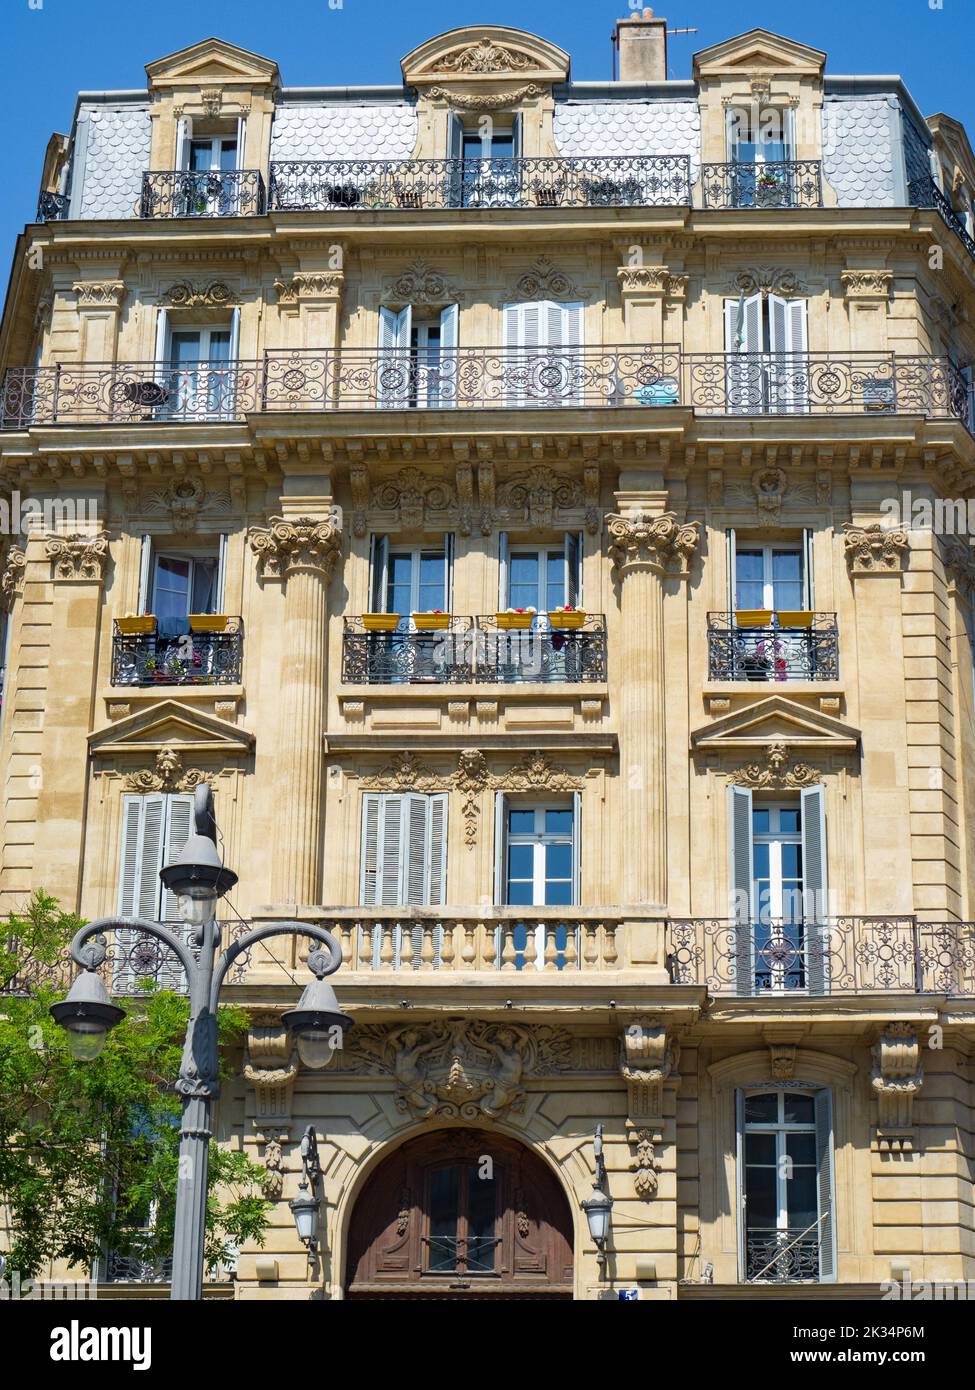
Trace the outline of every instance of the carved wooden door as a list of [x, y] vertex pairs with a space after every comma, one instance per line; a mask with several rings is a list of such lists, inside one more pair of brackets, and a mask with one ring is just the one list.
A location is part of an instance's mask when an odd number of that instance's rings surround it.
[[567, 1201], [554, 1176], [542, 1161], [521, 1145], [485, 1132], [456, 1129], [426, 1135], [403, 1146], [375, 1171], [354, 1208], [350, 1232], [347, 1297], [363, 1299], [416, 1298], [509, 1298], [564, 1299], [572, 1296], [572, 1223]]

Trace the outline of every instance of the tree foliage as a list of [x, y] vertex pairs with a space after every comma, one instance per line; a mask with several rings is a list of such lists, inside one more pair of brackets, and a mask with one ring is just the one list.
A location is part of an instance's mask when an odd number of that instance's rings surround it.
[[[178, 1166], [179, 1098], [174, 1092], [189, 1011], [186, 997], [145, 984], [145, 996], [124, 1001], [128, 1016], [109, 1034], [103, 1053], [93, 1062], [72, 1059], [64, 1033], [50, 1017], [49, 1006], [66, 994], [68, 944], [81, 922], [40, 891], [0, 929], [0, 1229], [7, 1254], [5, 1277], [38, 1278], [52, 1261], [64, 1261], [91, 1274], [97, 1256], [108, 1251], [149, 1261], [161, 1260], [171, 1252]], [[261, 1169], [240, 1152], [230, 1152], [211, 1141], [205, 1259], [211, 1271], [246, 1240], [262, 1244], [269, 1204], [260, 1190]], [[227, 1005], [218, 1013], [221, 1065], [246, 1034], [247, 1012]]]

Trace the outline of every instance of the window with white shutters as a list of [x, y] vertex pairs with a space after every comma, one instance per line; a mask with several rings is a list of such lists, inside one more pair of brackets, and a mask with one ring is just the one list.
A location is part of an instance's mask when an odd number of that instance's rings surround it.
[[503, 399], [506, 405], [557, 405], [583, 403], [583, 388], [584, 304], [580, 302], [560, 303], [542, 300], [508, 304], [502, 307], [502, 333], [504, 386]]
[[[160, 881], [159, 870], [181, 852], [191, 830], [193, 795], [154, 793], [124, 797], [122, 805], [122, 840], [119, 878], [118, 915], [124, 917], [141, 917], [151, 921], [178, 922], [175, 897]], [[163, 987], [174, 989], [186, 989], [183, 973], [176, 959], [135, 929], [117, 933], [118, 958], [115, 965], [114, 986], [120, 992], [133, 989], [139, 980], [150, 978]]]
[[725, 300], [724, 319], [727, 406], [730, 412], [748, 414], [801, 412], [808, 408], [809, 363], [808, 358], [807, 305], [805, 299], [784, 299], [776, 294], [758, 294]]
[[379, 794], [367, 793], [363, 799], [361, 874], [361, 901], [364, 906], [439, 905], [445, 901], [447, 793], [428, 794], [412, 793]]

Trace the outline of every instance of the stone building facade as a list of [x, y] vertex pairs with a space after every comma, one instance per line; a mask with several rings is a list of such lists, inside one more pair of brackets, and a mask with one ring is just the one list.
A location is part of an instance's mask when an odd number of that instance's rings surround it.
[[[38, 219], [20, 237], [3, 321], [0, 474], [11, 505], [42, 503], [37, 524], [10, 539], [3, 562], [2, 901], [8, 911], [39, 885], [85, 915], [173, 915], [156, 870], [187, 834], [189, 793], [211, 781], [227, 860], [241, 875], [226, 917], [309, 920], [337, 932], [345, 959], [334, 984], [356, 1025], [326, 1070], [302, 1067], [281, 1024], [308, 951], [302, 939], [254, 952], [227, 992], [253, 1012], [249, 1043], [219, 1109], [220, 1138], [263, 1162], [274, 1207], [265, 1249], [239, 1252], [237, 1298], [610, 1297], [871, 1297], [889, 1278], [963, 1279], [975, 1273], [971, 1135], [975, 1125], [975, 857], [966, 814], [975, 799], [975, 569], [967, 537], [895, 516], [890, 502], [966, 499], [975, 479], [970, 369], [975, 356], [975, 160], [962, 127], [943, 114], [926, 121], [899, 79], [828, 75], [825, 54], [759, 29], [695, 54], [691, 81], [666, 79], [661, 25], [647, 14], [619, 22], [620, 81], [573, 83], [567, 53], [540, 37], [491, 25], [447, 32], [414, 48], [395, 87], [288, 90], [274, 62], [214, 39], [149, 64], [145, 91], [80, 96], [71, 133], [48, 144]], [[305, 1126], [315, 1126], [323, 1167], [321, 1250], [310, 1262], [290, 1216]], [[592, 1191], [598, 1125], [614, 1204], [604, 1259], [579, 1205]], [[118, 953], [114, 985], [124, 995], [138, 971]]]

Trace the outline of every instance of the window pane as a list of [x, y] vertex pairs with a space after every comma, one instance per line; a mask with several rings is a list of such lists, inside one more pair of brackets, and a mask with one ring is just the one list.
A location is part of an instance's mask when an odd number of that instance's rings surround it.
[[221, 332], [211, 332], [209, 340], [209, 346], [206, 359], [211, 362], [225, 362], [229, 360], [230, 346], [230, 332], [219, 331]]
[[547, 557], [547, 581], [546, 606], [550, 609], [565, 605], [566, 600], [565, 587], [565, 563], [564, 556], [561, 552], [555, 553], [550, 552]]
[[430, 1176], [430, 1222], [429, 1269], [435, 1271], [450, 1271], [456, 1268], [457, 1207], [459, 1172], [455, 1167], [435, 1169]]
[[753, 834], [763, 834], [769, 832], [770, 824], [770, 813], [769, 809], [760, 807], [754, 807], [752, 814], [752, 826]]
[[218, 562], [214, 557], [195, 560], [193, 577], [192, 612], [199, 614], [213, 613], [216, 597], [216, 585]]
[[746, 1216], [748, 1228], [773, 1228], [777, 1225], [778, 1203], [776, 1191], [776, 1172], [774, 1167], [747, 1167], [745, 1178]]
[[572, 904], [572, 881], [558, 880], [547, 880], [545, 890], [545, 901], [547, 905], [567, 906]]
[[533, 846], [526, 844], [509, 845], [508, 852], [508, 869], [510, 878], [519, 879], [531, 879], [533, 875]]
[[801, 813], [799, 807], [786, 807], [779, 810], [779, 822], [780, 830], [784, 833], [798, 833], [801, 828]]
[[195, 172], [209, 171], [212, 161], [212, 142], [208, 139], [204, 140], [191, 142], [189, 156], [189, 168]]
[[198, 361], [201, 356], [200, 336], [199, 332], [181, 331], [171, 333], [170, 348], [170, 356], [172, 361], [178, 364]]
[[187, 617], [189, 610], [190, 561], [171, 557], [159, 556], [156, 562], [153, 607], [157, 618]]
[[564, 809], [548, 809], [545, 813], [545, 831], [549, 834], [571, 834], [572, 830], [573, 813], [571, 808]]
[[482, 1176], [479, 1166], [475, 1164], [468, 1170], [468, 1222], [467, 1265], [470, 1272], [492, 1272], [495, 1267], [496, 1236], [497, 1176], [489, 1179]]
[[800, 873], [800, 866], [801, 848], [798, 844], [782, 843], [781, 848], [782, 873], [784, 879], [798, 880]]
[[747, 1165], [768, 1165], [774, 1167], [776, 1163], [776, 1142], [775, 1135], [771, 1133], [755, 1133], [747, 1132], [745, 1139], [745, 1159]]
[[572, 848], [570, 844], [560, 843], [546, 845], [546, 861], [545, 870], [547, 879], [571, 879], [572, 871]]
[[778, 1097], [776, 1093], [765, 1093], [758, 1095], [750, 1095], [745, 1097], [744, 1106], [745, 1123], [775, 1123], [777, 1119], [778, 1107]]
[[814, 1125], [814, 1101], [813, 1097], [787, 1092], [784, 1099], [784, 1115], [787, 1123]]
[[531, 809], [509, 809], [508, 818], [508, 828], [509, 834], [533, 834], [535, 829], [535, 812]]
[[795, 1165], [815, 1165], [816, 1160], [815, 1155], [816, 1138], [814, 1133], [791, 1133], [786, 1135], [786, 1153]]
[[816, 1189], [816, 1176], [815, 1169], [811, 1167], [798, 1167], [793, 1170], [792, 1177], [786, 1180], [786, 1198], [789, 1226], [793, 1228], [804, 1229], [816, 1221], [818, 1215]]
[[236, 168], [237, 152], [237, 143], [236, 139], [226, 139], [221, 141], [220, 150], [220, 169], [226, 171], [231, 171]]
[[510, 905], [532, 905], [534, 901], [534, 893], [532, 881], [521, 880], [513, 881], [509, 879], [507, 897]]

